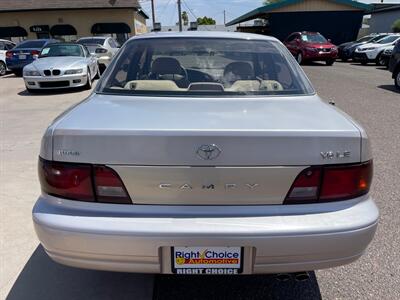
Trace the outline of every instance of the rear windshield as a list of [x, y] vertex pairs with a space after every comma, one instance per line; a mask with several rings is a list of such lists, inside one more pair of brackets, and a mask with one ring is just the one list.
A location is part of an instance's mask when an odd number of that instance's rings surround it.
[[304, 42], [319, 43], [325, 43], [328, 41], [320, 34], [302, 34], [301, 37]]
[[81, 39], [77, 42], [84, 45], [89, 45], [89, 44], [93, 45], [96, 44], [103, 45], [105, 40], [104, 38], [100, 39], [100, 38], [97, 39], [95, 38], [91, 39]]
[[46, 42], [44, 41], [28, 41], [20, 43], [17, 47], [16, 45], [15, 49], [24, 48], [35, 48], [40, 49], [44, 46]]
[[298, 65], [290, 54], [280, 43], [273, 41], [263, 41], [232, 39], [187, 38], [152, 38], [129, 41], [121, 50], [117, 58], [108, 69], [98, 88], [98, 92], [121, 94], [143, 94], [156, 96], [167, 95], [204, 95], [229, 95], [233, 94], [242, 95], [293, 95], [314, 93], [311, 86]]

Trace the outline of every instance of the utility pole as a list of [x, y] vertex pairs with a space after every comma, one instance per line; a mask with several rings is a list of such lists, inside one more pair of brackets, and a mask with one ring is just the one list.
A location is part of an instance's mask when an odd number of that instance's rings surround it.
[[226, 25], [226, 10], [224, 10], [223, 13], [224, 21], [224, 25]]
[[156, 24], [155, 16], [154, 1], [155, 0], [151, 0], [152, 15], [153, 27], [153, 31], [155, 28], [155, 22]]
[[179, 26], [179, 30], [181, 33], [182, 29], [182, 22], [181, 7], [181, 0], [178, 0], [177, 2], [178, 6], [178, 10]]

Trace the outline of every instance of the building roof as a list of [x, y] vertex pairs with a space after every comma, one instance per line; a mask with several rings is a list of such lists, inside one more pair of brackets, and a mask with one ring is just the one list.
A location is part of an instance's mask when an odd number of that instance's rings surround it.
[[[305, 0], [283, 0], [278, 2], [272, 3], [266, 5], [255, 9], [231, 21], [226, 24], [228, 26], [258, 18], [274, 10], [304, 1]], [[367, 11], [371, 9], [371, 6], [354, 0], [325, 0], [327, 1], [334, 2], [338, 4], [341, 4], [350, 6], [360, 10]]]
[[84, 9], [91, 8], [89, 9], [102, 8], [141, 8], [137, 0], [0, 0], [0, 12], [23, 11], [41, 10], [76, 9]]
[[374, 6], [373, 7], [373, 10], [369, 13], [374, 14], [384, 12], [392, 11], [396, 11], [399, 10], [400, 12], [400, 4], [388, 3], [374, 3], [370, 5]]

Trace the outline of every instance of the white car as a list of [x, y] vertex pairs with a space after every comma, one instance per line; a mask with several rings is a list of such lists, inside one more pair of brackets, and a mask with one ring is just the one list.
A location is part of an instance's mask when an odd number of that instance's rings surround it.
[[4, 76], [5, 75], [7, 71], [6, 58], [6, 53], [9, 49], [10, 50], [15, 47], [15, 43], [11, 42], [12, 41], [0, 39], [0, 76]]
[[95, 36], [97, 37], [85, 37], [81, 38], [76, 42], [86, 46], [91, 54], [97, 56], [100, 71], [102, 74], [109, 65], [112, 59], [118, 51], [120, 47], [117, 41], [110, 37], [101, 37]]
[[392, 34], [374, 43], [368, 43], [363, 45], [356, 48], [353, 59], [357, 61], [361, 62], [361, 64], [366, 64], [369, 62], [374, 62], [378, 65], [381, 65], [383, 62], [380, 57], [384, 50], [389, 46], [394, 46], [399, 39], [400, 41], [400, 34]]
[[23, 72], [23, 76], [27, 91], [33, 91], [43, 89], [54, 89], [80, 87], [91, 88], [93, 79], [100, 76], [97, 61], [95, 57], [89, 53], [87, 49], [83, 45], [70, 43], [55, 43], [47, 45], [42, 49], [38, 58], [32, 63], [24, 67]]
[[58, 117], [47, 130], [42, 140], [39, 163], [39, 176], [42, 192], [33, 209], [33, 219], [36, 232], [45, 250], [51, 258], [60, 263], [83, 268], [129, 272], [176, 274], [256, 274], [297, 272], [337, 266], [353, 262], [362, 255], [373, 238], [378, 222], [379, 212], [369, 191], [372, 178], [372, 156], [367, 135], [361, 126], [340, 110], [320, 99], [301, 68], [283, 44], [273, 37], [241, 33], [188, 31], [181, 33], [160, 33], [137, 36], [126, 42], [100, 80], [95, 90], [87, 99]]

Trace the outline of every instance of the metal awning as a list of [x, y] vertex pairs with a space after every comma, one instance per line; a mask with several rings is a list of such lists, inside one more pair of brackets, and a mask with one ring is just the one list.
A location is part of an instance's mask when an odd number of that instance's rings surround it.
[[72, 25], [66, 24], [58, 24], [60, 25], [55, 25], [51, 27], [50, 32], [51, 35], [54, 36], [64, 36], [73, 35], [77, 35], [77, 31], [76, 30]]
[[97, 23], [92, 26], [91, 31], [92, 34], [103, 34], [122, 33], [131, 33], [131, 30], [129, 26], [125, 23]]
[[[282, 0], [277, 2], [271, 3], [261, 7], [255, 9], [227, 23], [226, 26], [231, 26], [240, 23], [259, 18], [264, 18], [268, 14], [273, 12], [273, 10], [278, 9], [294, 4], [299, 3], [305, 0]], [[350, 6], [356, 9], [360, 10], [367, 11], [371, 10], [371, 5], [370, 5], [353, 0], [325, 0], [340, 4]]]
[[23, 28], [19, 26], [12, 26], [8, 27], [0, 27], [0, 37], [25, 37], [28, 35], [26, 30]]

